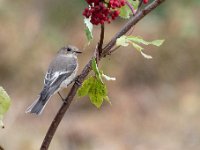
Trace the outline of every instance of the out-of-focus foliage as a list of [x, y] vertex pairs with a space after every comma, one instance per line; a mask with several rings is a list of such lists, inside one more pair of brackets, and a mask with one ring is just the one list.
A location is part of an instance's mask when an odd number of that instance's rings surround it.
[[7, 112], [10, 106], [11, 102], [9, 95], [7, 93], [3, 88], [3, 87], [0, 86], [0, 127], [4, 128], [3, 119], [4, 114]]
[[92, 34], [93, 30], [93, 25], [90, 21], [90, 19], [86, 18], [84, 18], [84, 22], [86, 26], [85, 32], [88, 42], [88, 46], [90, 43], [90, 42], [93, 38], [93, 32]]
[[[96, 150], [100, 149], [131, 150], [186, 150], [191, 149], [198, 150], [200, 146], [199, 140], [200, 138], [199, 116], [200, 112], [200, 78], [200, 53], [199, 49], [200, 29], [200, 0], [182, 0], [172, 1], [168, 0], [140, 22], [134, 28], [132, 35], [139, 35], [146, 39], [165, 39], [165, 44], [158, 48], [147, 46], [144, 50], [154, 58], [150, 60], [145, 59], [139, 54], [131, 50], [131, 47], [121, 48], [102, 62], [100, 66], [106, 74], [113, 75], [118, 79], [114, 82], [106, 82], [109, 91], [108, 96], [112, 102], [112, 106], [104, 103], [101, 110], [93, 108], [87, 100], [79, 101], [74, 101], [61, 124], [49, 150]], [[42, 88], [44, 75], [49, 63], [59, 48], [67, 44], [73, 44], [83, 50], [83, 54], [79, 56], [80, 70], [82, 69], [89, 57], [93, 55], [93, 51], [98, 41], [100, 31], [98, 27], [94, 27], [94, 39], [91, 43], [90, 47], [83, 48], [87, 42], [84, 31], [85, 26], [83, 22], [83, 18], [81, 14], [86, 4], [83, 0], [4, 0], [0, 0], [0, 83], [12, 97], [12, 105], [4, 119], [5, 129], [0, 132], [0, 145], [5, 149], [17, 149], [38, 150], [40, 145], [49, 125], [56, 113], [62, 103], [59, 98], [55, 95], [49, 103], [43, 115], [39, 117], [27, 115], [24, 112], [29, 103], [35, 99]], [[106, 44], [124, 23], [125, 19], [119, 19], [105, 27], [105, 42]], [[66, 96], [68, 90], [64, 90], [61, 95]]]

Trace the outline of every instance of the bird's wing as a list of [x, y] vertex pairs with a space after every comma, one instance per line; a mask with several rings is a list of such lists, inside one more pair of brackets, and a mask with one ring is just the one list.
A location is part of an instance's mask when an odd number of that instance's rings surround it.
[[44, 83], [44, 88], [42, 92], [41, 93], [42, 95], [46, 95], [46, 93], [52, 94], [59, 89], [60, 86], [62, 82], [66, 79], [75, 71], [77, 66], [76, 59], [74, 58], [67, 58], [63, 56], [57, 56], [52, 62], [49, 67], [48, 71], [45, 76]]

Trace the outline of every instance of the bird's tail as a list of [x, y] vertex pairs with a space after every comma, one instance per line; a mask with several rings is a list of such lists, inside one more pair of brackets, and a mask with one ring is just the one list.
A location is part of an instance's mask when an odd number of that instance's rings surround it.
[[50, 96], [43, 97], [41, 94], [40, 97], [29, 106], [25, 112], [28, 113], [37, 114], [35, 115], [40, 115], [44, 109], [46, 105], [50, 98]]

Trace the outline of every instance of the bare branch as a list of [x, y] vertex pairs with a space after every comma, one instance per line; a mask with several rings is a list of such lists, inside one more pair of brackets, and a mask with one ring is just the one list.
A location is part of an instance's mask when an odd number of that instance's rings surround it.
[[104, 29], [105, 31], [104, 27], [105, 29], [104, 24], [102, 24], [101, 27], [100, 40], [98, 45], [99, 55], [103, 54], [102, 53], [102, 49], [104, 38], [104, 31], [105, 33]]
[[[102, 55], [100, 55], [99, 60], [103, 57], [105, 57], [113, 52], [114, 51], [110, 51], [115, 44], [117, 39], [118, 38], [123, 35], [131, 29], [131, 27], [132, 27], [145, 16], [153, 10], [158, 6], [166, 0], [156, 0], [150, 4], [144, 9], [140, 11], [125, 24], [121, 29], [111, 40], [105, 47], [102, 51]], [[65, 113], [69, 107], [77, 91], [80, 86], [81, 85], [76, 83], [78, 82], [75, 82], [70, 91], [68, 95], [65, 99], [65, 103], [63, 103], [57, 114], [54, 119], [50, 126], [48, 131], [41, 146], [40, 150], [47, 150], [55, 133], [57, 128], [63, 117]], [[77, 79], [79, 83], [82, 83], [85, 79], [91, 70], [91, 63], [93, 58], [91, 58], [91, 59], [88, 63], [84, 68], [82, 72], [78, 77]], [[102, 44], [103, 46], [103, 41]]]
[[95, 50], [95, 54], [97, 65], [99, 60], [99, 59], [102, 53], [102, 49], [104, 38], [104, 31], [105, 33], [104, 29], [105, 31], [104, 27], [105, 29], [104, 24], [101, 25], [101, 29], [100, 38], [98, 44]]
[[127, 1], [125, 2], [130, 9], [133, 15], [135, 15], [136, 12], [131, 4]]
[[109, 51], [110, 54], [117, 50], [117, 49], [121, 47], [122, 46], [117, 46], [113, 48]]
[[136, 12], [137, 13], [138, 13], [142, 6], [143, 2], [143, 0], [140, 0], [139, 3], [138, 8]]

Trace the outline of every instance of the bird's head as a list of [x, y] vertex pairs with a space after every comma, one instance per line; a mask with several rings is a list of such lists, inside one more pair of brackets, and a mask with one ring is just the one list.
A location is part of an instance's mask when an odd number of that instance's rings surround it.
[[68, 45], [62, 48], [57, 52], [60, 54], [72, 54], [76, 55], [80, 53], [83, 53], [81, 52], [80, 52], [78, 48], [74, 46], [70, 45]]

